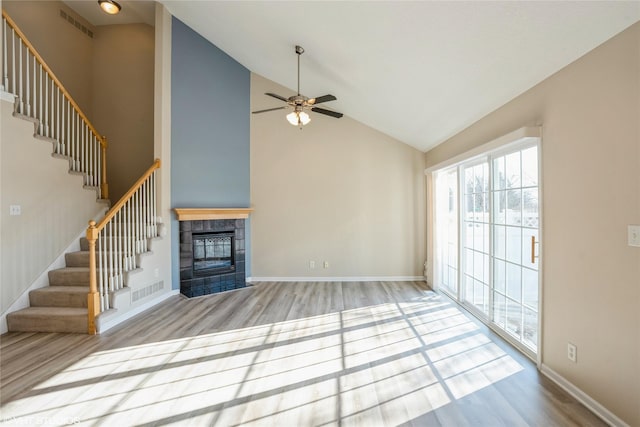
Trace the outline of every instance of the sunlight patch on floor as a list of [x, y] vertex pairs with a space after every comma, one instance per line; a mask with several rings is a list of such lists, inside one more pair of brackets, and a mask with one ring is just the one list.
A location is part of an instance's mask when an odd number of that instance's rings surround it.
[[152, 423], [163, 425], [332, 425], [343, 424], [366, 425], [371, 419], [382, 420], [388, 425], [401, 424], [469, 395], [522, 370], [520, 365], [479, 331], [479, 327], [450, 304], [431, 296], [403, 303], [383, 304], [253, 327], [97, 352], [42, 382], [19, 399], [2, 406], [2, 419], [19, 424], [21, 417], [39, 417], [43, 419], [71, 419], [88, 424], [122, 425]]

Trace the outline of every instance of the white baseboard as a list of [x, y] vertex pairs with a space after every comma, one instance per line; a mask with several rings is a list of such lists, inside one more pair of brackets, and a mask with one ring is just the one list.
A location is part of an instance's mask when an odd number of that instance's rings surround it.
[[180, 291], [176, 289], [163, 294], [128, 311], [119, 316], [118, 315], [110, 316], [104, 323], [100, 322], [98, 333], [103, 333], [125, 321], [151, 308], [172, 296], [178, 295]]
[[543, 363], [540, 370], [543, 375], [544, 375], [584, 405], [609, 425], [617, 427], [631, 427], [602, 405], [566, 379], [551, 368]]
[[246, 281], [251, 283], [262, 282], [357, 282], [372, 281], [376, 282], [385, 281], [425, 281], [425, 277], [421, 276], [350, 276], [346, 277], [248, 277]]

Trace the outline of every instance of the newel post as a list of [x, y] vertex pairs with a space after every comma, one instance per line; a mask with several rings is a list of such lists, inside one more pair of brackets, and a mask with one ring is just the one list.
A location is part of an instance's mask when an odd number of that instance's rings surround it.
[[96, 241], [98, 237], [98, 232], [95, 221], [90, 220], [86, 235], [89, 246], [89, 280], [88, 309], [88, 334], [93, 335], [97, 334], [96, 324], [95, 320], [100, 311], [99, 293], [97, 289], [96, 258]]
[[107, 153], [107, 139], [104, 135], [102, 138], [101, 151], [102, 166], [101, 171], [101, 199], [108, 199], [109, 197], [107, 178], [107, 163], [106, 159]]

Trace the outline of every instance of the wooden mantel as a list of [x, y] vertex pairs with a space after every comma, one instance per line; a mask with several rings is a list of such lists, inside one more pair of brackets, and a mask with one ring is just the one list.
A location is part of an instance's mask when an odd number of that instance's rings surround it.
[[206, 220], [231, 219], [246, 219], [253, 210], [252, 208], [174, 208], [179, 221]]

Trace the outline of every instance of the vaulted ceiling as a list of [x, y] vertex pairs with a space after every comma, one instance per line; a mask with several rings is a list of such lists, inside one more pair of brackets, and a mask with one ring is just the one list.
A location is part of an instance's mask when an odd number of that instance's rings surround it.
[[[289, 88], [292, 95], [296, 88], [296, 43], [307, 50], [301, 58], [301, 92], [310, 97], [331, 93], [339, 99], [325, 105], [425, 152], [447, 139], [567, 65], [640, 19], [640, 1], [273, 1], [218, 1], [160, 0], [170, 12], [250, 70]], [[281, 105], [274, 99], [273, 106]]]

